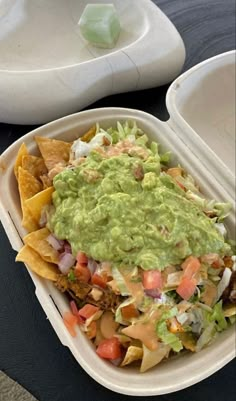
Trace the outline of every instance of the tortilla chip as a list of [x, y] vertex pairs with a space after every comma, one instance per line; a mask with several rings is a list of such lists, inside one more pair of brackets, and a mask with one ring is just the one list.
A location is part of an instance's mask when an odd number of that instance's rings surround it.
[[45, 163], [45, 164], [49, 171], [56, 166], [56, 164], [60, 163], [64, 164], [68, 162], [69, 160], [70, 155], [71, 143], [66, 142], [58, 140], [48, 138], [44, 137], [36, 136], [35, 139]]
[[18, 167], [18, 184], [20, 196], [22, 213], [23, 217], [22, 222], [22, 226], [28, 230], [30, 232], [36, 230], [37, 230], [38, 226], [37, 223], [28, 209], [26, 205], [26, 200], [32, 197], [37, 193], [41, 191], [42, 186], [41, 183], [26, 170], [25, 171], [22, 167]]
[[39, 227], [40, 226], [36, 223], [31, 214], [25, 205], [24, 203], [22, 206], [22, 212], [23, 216], [22, 221], [22, 225], [29, 233], [34, 231], [38, 229]]
[[28, 155], [28, 151], [26, 146], [23, 142], [19, 149], [17, 155], [14, 167], [14, 172], [17, 179], [18, 179], [18, 168], [21, 167], [22, 167], [22, 160], [24, 156]]
[[50, 187], [38, 193], [25, 201], [25, 205], [36, 222], [39, 223], [41, 216], [42, 211], [45, 206], [50, 204], [52, 199], [52, 194], [54, 191], [54, 187]]
[[80, 138], [82, 140], [80, 141], [86, 142], [87, 142], [87, 143], [91, 141], [91, 139], [95, 136], [96, 132], [96, 125], [92, 127]]
[[39, 254], [32, 249], [32, 248], [27, 245], [25, 245], [19, 252], [16, 258], [16, 261], [22, 262], [26, 264], [28, 268], [40, 276], [47, 279], [52, 281], [56, 281], [57, 280], [59, 275], [58, 268], [54, 264], [44, 261]]
[[50, 234], [50, 232], [47, 228], [43, 228], [26, 235], [23, 239], [24, 243], [29, 246], [39, 254], [42, 258], [44, 260], [48, 262], [58, 264], [59, 260], [59, 253], [51, 246], [47, 240], [47, 238]]
[[23, 202], [30, 198], [42, 190], [42, 184], [31, 174], [26, 170], [25, 171], [22, 167], [18, 167], [18, 182], [20, 197], [22, 203], [23, 200]]
[[121, 366], [124, 366], [129, 364], [133, 362], [134, 361], [142, 359], [143, 355], [143, 349], [139, 347], [133, 346], [129, 346], [126, 353], [124, 360], [122, 362]]
[[45, 174], [47, 173], [47, 169], [45, 164], [43, 158], [34, 156], [32, 155], [24, 155], [22, 158], [22, 168], [26, 170], [36, 178], [39, 179], [41, 175]]
[[196, 352], [196, 340], [191, 332], [182, 332], [177, 334], [178, 337], [181, 341], [184, 347], [188, 350], [193, 351], [191, 352]]
[[234, 304], [227, 304], [223, 306], [223, 312], [225, 317], [231, 317], [236, 315], [236, 305]]
[[159, 343], [157, 349], [152, 351], [143, 345], [143, 356], [142, 363], [140, 368], [140, 372], [142, 373], [155, 366], [163, 360], [168, 355], [170, 350], [170, 346], [166, 344], [162, 343]]
[[45, 189], [51, 186], [52, 186], [52, 181], [48, 176], [47, 174], [43, 174], [45, 175], [41, 175], [40, 178], [41, 181], [43, 185], [43, 189]]

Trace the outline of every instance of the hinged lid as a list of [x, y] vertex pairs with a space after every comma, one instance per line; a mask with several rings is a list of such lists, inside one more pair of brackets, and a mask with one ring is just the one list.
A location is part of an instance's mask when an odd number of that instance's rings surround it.
[[[111, 49], [98, 48], [86, 42], [80, 32], [78, 22], [88, 2], [87, 0], [43, 0], [39, 1], [25, 0], [12, 1], [6, 0], [0, 0], [0, 121], [8, 123], [21, 124], [41, 124], [75, 112], [106, 96], [117, 93], [126, 92], [160, 86], [172, 81], [181, 72], [185, 57], [185, 47], [180, 35], [168, 17], [150, 0], [112, 0], [117, 11], [121, 25], [121, 31], [115, 46]], [[90, 3], [111, 3], [111, 0], [94, 0]]]
[[170, 116], [169, 124], [190, 149], [201, 161], [205, 167], [226, 190], [234, 199], [235, 193], [235, 55], [235, 51], [231, 51], [214, 57], [203, 62], [195, 66], [175, 80], [170, 87], [167, 94], [167, 106]]

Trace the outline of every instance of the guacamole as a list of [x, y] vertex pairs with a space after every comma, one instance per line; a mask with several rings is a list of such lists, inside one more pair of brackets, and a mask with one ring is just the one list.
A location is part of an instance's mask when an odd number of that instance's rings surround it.
[[215, 227], [214, 221], [208, 218], [197, 205], [187, 198], [184, 191], [176, 183], [173, 178], [160, 170], [160, 158], [155, 148], [151, 149], [143, 145], [147, 152], [145, 158], [136, 153], [132, 155], [123, 153], [110, 157], [96, 150], [92, 150], [83, 163], [74, 168], [66, 169], [54, 178], [55, 191], [53, 197], [54, 208], [48, 222], [49, 229], [60, 239], [66, 239], [71, 245], [74, 256], [79, 250], [84, 252], [90, 257], [99, 261], [112, 261], [141, 267], [146, 270], [155, 269], [163, 270], [167, 266], [171, 264], [175, 265], [179, 263], [189, 255], [199, 256], [211, 253], [224, 253], [227, 247], [223, 237]]

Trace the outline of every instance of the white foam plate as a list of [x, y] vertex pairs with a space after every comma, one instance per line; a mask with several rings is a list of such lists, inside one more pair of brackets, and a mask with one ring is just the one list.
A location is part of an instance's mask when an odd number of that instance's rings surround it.
[[[116, 46], [112, 49], [100, 49], [90, 45], [83, 39], [80, 33], [78, 22], [85, 6], [90, 1], [80, 0], [0, 0], [0, 121], [9, 123], [30, 124], [44, 123], [81, 109], [102, 97], [117, 93], [142, 89], [165, 84], [175, 78], [181, 70], [185, 57], [185, 49], [182, 39], [171, 22], [151, 0], [113, 0], [120, 19], [122, 30]], [[103, 3], [111, 3], [111, 0], [102, 0]], [[102, 2], [98, 0], [93, 0], [93, 4]]]

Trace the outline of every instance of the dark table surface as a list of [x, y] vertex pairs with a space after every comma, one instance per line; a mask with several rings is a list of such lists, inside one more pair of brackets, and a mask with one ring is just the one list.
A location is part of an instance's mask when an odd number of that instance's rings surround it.
[[[53, 330], [34, 294], [34, 286], [27, 272], [14, 262], [15, 254], [10, 245], [3, 229], [0, 224], [0, 369], [24, 386], [41, 401], [61, 401], [94, 400], [98, 401], [127, 400], [131, 397], [114, 393], [102, 387], [86, 374], [74, 359], [67, 348], [63, 347]], [[175, 25], [181, 34], [186, 46], [187, 56], [184, 71], [210, 57], [235, 48], [235, 0], [155, 0], [156, 4], [165, 12]], [[190, 399], [194, 401], [206, 401], [214, 398], [214, 401], [229, 401], [234, 400], [236, 395], [235, 380], [236, 366], [235, 362], [231, 362], [221, 370], [205, 380], [187, 389], [167, 395], [150, 397], [149, 400], [185, 401]], [[168, 117], [165, 106], [165, 97], [168, 86], [144, 91], [113, 96], [99, 101], [90, 107], [116, 106], [134, 108], [148, 112], [164, 120]], [[33, 126], [22, 126], [0, 124], [0, 154], [4, 151], [11, 143], [24, 134], [32, 130]]]

